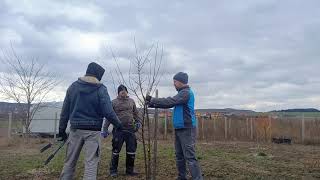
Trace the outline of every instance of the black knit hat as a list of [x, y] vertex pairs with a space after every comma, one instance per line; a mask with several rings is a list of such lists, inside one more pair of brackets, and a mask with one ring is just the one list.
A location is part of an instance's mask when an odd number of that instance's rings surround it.
[[121, 91], [126, 90], [124, 91], [128, 92], [127, 88], [125, 88], [127, 87], [121, 84], [118, 88], [118, 95]]
[[178, 72], [173, 78], [173, 79], [178, 81], [184, 84], [188, 84], [188, 77], [187, 73], [182, 72]]
[[98, 64], [94, 62], [91, 62], [88, 66], [86, 73], [86, 76], [92, 76], [96, 77], [99, 81], [101, 80], [103, 75], [105, 71], [105, 69]]

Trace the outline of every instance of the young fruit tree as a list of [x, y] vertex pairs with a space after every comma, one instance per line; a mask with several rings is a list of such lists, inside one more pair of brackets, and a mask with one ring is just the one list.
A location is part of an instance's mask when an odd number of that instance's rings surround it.
[[[117, 67], [111, 72], [111, 76], [114, 84], [116, 82], [120, 84], [123, 84], [128, 87], [129, 91], [135, 96], [142, 110], [142, 128], [141, 137], [142, 141], [144, 158], [145, 170], [146, 179], [156, 179], [157, 167], [157, 134], [158, 130], [157, 125], [157, 109], [156, 109], [154, 118], [151, 118], [146, 100], [146, 96], [155, 94], [158, 85], [160, 81], [163, 74], [162, 68], [163, 56], [163, 47], [160, 47], [159, 44], [153, 44], [147, 48], [139, 49], [134, 41], [135, 54], [133, 58], [130, 58], [130, 65], [129, 72], [124, 73], [124, 71], [120, 68], [120, 64], [118, 59], [115, 55], [111, 48], [110, 51]], [[154, 122], [154, 127], [152, 127], [151, 123], [152, 119]]]

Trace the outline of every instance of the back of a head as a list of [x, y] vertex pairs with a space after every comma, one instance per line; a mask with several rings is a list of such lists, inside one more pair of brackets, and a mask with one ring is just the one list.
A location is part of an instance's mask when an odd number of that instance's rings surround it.
[[98, 64], [94, 62], [92, 62], [88, 65], [86, 73], [86, 76], [91, 76], [95, 77], [100, 81], [102, 78], [105, 71], [105, 69], [101, 66]]

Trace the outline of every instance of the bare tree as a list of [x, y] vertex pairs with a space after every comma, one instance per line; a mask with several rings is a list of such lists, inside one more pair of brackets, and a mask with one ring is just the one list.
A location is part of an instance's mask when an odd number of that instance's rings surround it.
[[[154, 94], [162, 76], [163, 72], [161, 68], [162, 64], [163, 56], [163, 47], [160, 47], [158, 43], [152, 45], [148, 48], [140, 50], [138, 48], [134, 40], [135, 51], [135, 55], [130, 61], [130, 68], [128, 73], [124, 74], [120, 67], [119, 62], [117, 58], [111, 48], [110, 49], [113, 59], [116, 64], [116, 69], [113, 71], [118, 79], [118, 83], [126, 85], [131, 92], [138, 99], [138, 103], [143, 110], [142, 121], [142, 134], [141, 132], [142, 139], [144, 158], [146, 179], [156, 179], [157, 159], [157, 142], [156, 138], [157, 136], [156, 123], [154, 123], [155, 127], [154, 135], [154, 139], [152, 141], [152, 133], [149, 114], [148, 107], [146, 100], [146, 96]], [[152, 143], [154, 144], [153, 161], [155, 164], [152, 165], [152, 157], [151, 155]], [[115, 81], [112, 75], [113, 83]]]
[[2, 51], [3, 56], [1, 58], [2, 63], [6, 69], [6, 71], [0, 74], [0, 93], [8, 100], [15, 101], [18, 105], [18, 110], [20, 117], [21, 122], [26, 132], [27, 138], [30, 131], [30, 125], [33, 118], [34, 114], [38, 111], [49, 92], [60, 82], [57, 78], [55, 74], [45, 69], [45, 65], [39, 63], [38, 59], [34, 58], [30, 60], [26, 60], [17, 55], [12, 45], [10, 51]]

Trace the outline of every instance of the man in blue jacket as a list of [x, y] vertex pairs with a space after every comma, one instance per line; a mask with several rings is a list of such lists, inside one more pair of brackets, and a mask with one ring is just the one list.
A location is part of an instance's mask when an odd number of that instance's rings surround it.
[[[101, 66], [93, 62], [89, 64], [85, 76], [81, 77], [70, 86], [67, 91], [60, 118], [59, 131], [59, 135], [62, 141], [67, 141], [66, 156], [64, 166], [59, 179], [65, 180], [69, 180], [73, 179], [77, 161], [83, 146], [85, 150], [85, 166], [84, 179], [97, 179], [97, 173], [98, 163], [100, 159], [100, 146], [101, 142], [100, 137], [100, 133], [102, 126], [104, 117], [108, 119], [115, 127], [121, 129], [122, 125], [115, 113], [113, 109], [107, 89], [100, 81], [105, 71]], [[71, 124], [69, 138], [66, 132], [67, 124], [68, 124], [69, 119]]]
[[194, 101], [195, 101], [193, 92], [188, 85], [188, 75], [183, 72], [178, 72], [173, 78], [175, 87], [178, 92], [178, 94], [172, 97], [164, 98], [156, 98], [149, 96], [146, 97], [147, 102], [149, 103], [149, 107], [160, 108], [170, 108], [174, 107], [173, 121], [175, 132], [175, 140], [176, 162], [177, 167], [178, 171], [178, 180], [187, 180], [186, 171], [186, 162], [187, 164], [193, 180], [201, 180], [203, 179], [199, 164], [196, 158], [195, 148], [196, 134], [196, 118], [194, 108]]

